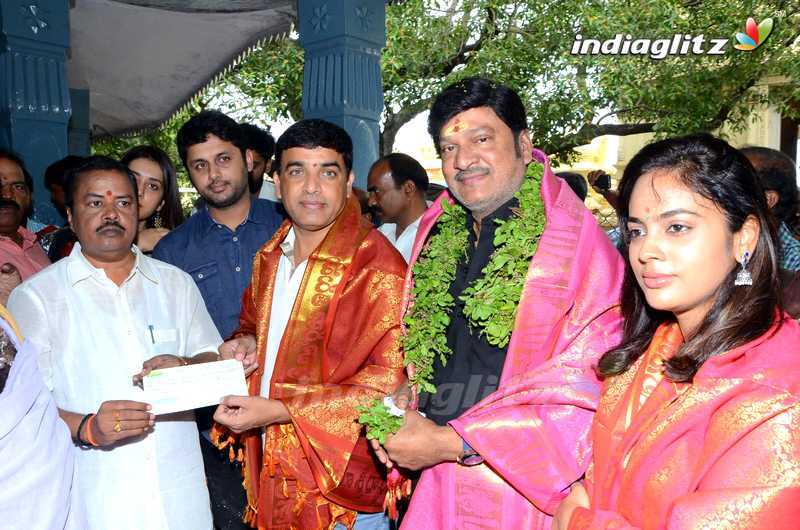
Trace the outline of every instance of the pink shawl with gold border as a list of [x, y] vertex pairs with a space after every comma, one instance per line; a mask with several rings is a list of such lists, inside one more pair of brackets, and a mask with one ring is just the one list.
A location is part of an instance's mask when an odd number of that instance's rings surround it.
[[[485, 463], [471, 468], [447, 462], [424, 471], [415, 490], [403, 525], [404, 529], [550, 528], [550, 516], [564, 495], [565, 489], [585, 472], [590, 457], [588, 432], [601, 387], [591, 368], [601, 354], [617, 344], [622, 334], [618, 300], [624, 268], [623, 260], [589, 212], [564, 181], [554, 177], [545, 153], [534, 149], [534, 159], [545, 166], [541, 189], [547, 221], [538, 249], [530, 265], [498, 390], [449, 424], [485, 459]], [[441, 201], [453, 199], [445, 191], [422, 217], [404, 289], [408, 305], [413, 281], [411, 270], [441, 212]]]

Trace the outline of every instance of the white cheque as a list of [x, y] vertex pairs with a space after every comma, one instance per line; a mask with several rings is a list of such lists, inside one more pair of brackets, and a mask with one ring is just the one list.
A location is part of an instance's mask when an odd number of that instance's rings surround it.
[[218, 404], [223, 397], [229, 395], [248, 395], [248, 389], [245, 380], [243, 367], [240, 361], [231, 359], [220, 361], [155, 370], [143, 378], [144, 395], [142, 400], [152, 406], [152, 413], [158, 415], [193, 409]]

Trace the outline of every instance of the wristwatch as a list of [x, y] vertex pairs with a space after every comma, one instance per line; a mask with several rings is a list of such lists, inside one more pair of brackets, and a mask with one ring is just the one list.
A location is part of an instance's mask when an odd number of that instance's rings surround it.
[[460, 465], [467, 467], [478, 465], [484, 462], [484, 458], [468, 445], [466, 441], [462, 440], [463, 445], [463, 449], [461, 453], [457, 458], [456, 462]]

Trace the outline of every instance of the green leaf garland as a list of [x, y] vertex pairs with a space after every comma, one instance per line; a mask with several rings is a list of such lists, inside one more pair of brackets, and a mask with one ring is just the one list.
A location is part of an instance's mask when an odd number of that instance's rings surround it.
[[[544, 209], [540, 194], [543, 166], [534, 162], [529, 165], [522, 186], [515, 195], [519, 203], [511, 218], [495, 220], [498, 224], [493, 241], [495, 249], [481, 276], [465, 289], [459, 298], [465, 303], [464, 313], [471, 327], [480, 331], [492, 346], [504, 347], [509, 343], [530, 262], [536, 251], [545, 223]], [[458, 264], [466, 252], [469, 234], [466, 224], [466, 212], [462, 205], [441, 201], [443, 212], [436, 224], [437, 233], [432, 236], [414, 266], [413, 304], [404, 319], [406, 331], [402, 339], [406, 365], [413, 364], [415, 369], [410, 381], [420, 391], [436, 393], [433, 383], [433, 367], [436, 357], [445, 365], [452, 353], [446, 339], [446, 332], [450, 322], [449, 315], [455, 302], [449, 292]], [[367, 426], [367, 438], [380, 440], [399, 429], [403, 419], [392, 415], [382, 401], [378, 400], [369, 407], [359, 407], [359, 422]]]

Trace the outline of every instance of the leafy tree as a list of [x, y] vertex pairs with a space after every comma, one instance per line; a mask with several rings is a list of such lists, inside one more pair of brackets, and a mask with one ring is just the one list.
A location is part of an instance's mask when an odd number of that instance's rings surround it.
[[[729, 132], [746, 128], [753, 108], [769, 102], [788, 115], [797, 116], [800, 98], [800, 7], [797, 0], [541, 0], [408, 0], [387, 5], [387, 45], [381, 55], [386, 108], [382, 118], [381, 151], [390, 153], [400, 127], [429, 107], [435, 94], [452, 81], [471, 75], [487, 76], [514, 87], [522, 94], [529, 112], [530, 128], [535, 144], [565, 162], [575, 156], [574, 148], [604, 134], [623, 135], [652, 132], [662, 136], [717, 128], [724, 124]], [[258, 105], [258, 114], [272, 120], [301, 118], [303, 52], [294, 37], [268, 43], [250, 54], [221, 80], [220, 86], [233, 88]], [[659, 60], [633, 55], [570, 55], [576, 34], [604, 41], [619, 33], [637, 38], [670, 38], [675, 34], [731, 39], [723, 55], [675, 55]], [[733, 50], [734, 33], [743, 31], [747, 15], [759, 21], [771, 16], [776, 23], [767, 43], [751, 52]], [[774, 81], [768, 90], [756, 86], [767, 78]]]

